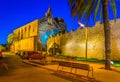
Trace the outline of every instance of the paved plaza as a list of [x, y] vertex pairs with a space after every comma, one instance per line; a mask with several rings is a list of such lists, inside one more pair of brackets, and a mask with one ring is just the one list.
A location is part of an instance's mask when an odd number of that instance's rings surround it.
[[[104, 64], [92, 63], [88, 62], [74, 61], [70, 61], [70, 62], [85, 63], [86, 63], [93, 67], [94, 71], [94, 76], [95, 80], [102, 82], [120, 82], [120, 67], [112, 67], [114, 66], [110, 67], [113, 69], [111, 70], [105, 70], [104, 68]], [[35, 66], [44, 68], [49, 70], [56, 71], [58, 66], [58, 64], [54, 64], [50, 65], [49, 64], [47, 65], [40, 65], [39, 62], [41, 61], [37, 60], [22, 60], [25, 62]], [[77, 70], [77, 74], [79, 75], [86, 76], [87, 72], [83, 70]], [[56, 60], [55, 58], [51, 57], [48, 58], [49, 61], [54, 60]], [[67, 71], [71, 70], [69, 68], [65, 68], [66, 72]], [[62, 59], [63, 60], [60, 59], [57, 59], [57, 60], [66, 61]], [[91, 72], [89, 77], [92, 77]], [[38, 63], [35, 63], [36, 62]]]
[[[22, 59], [18, 56], [13, 54], [5, 53], [4, 57], [7, 58], [7, 54], [9, 54], [10, 58], [8, 57], [7, 61], [6, 64], [7, 62], [9, 69], [8, 67], [8, 71], [13, 75], [7, 76], [10, 76], [6, 78], [9, 78], [5, 80], [7, 80], [13, 78], [13, 80], [17, 79], [22, 78], [24, 77], [24, 80], [29, 80], [26, 78], [25, 77], [30, 76], [35, 74], [36, 78], [43, 77], [40, 72], [40, 70], [42, 70], [50, 72], [50, 73], [45, 72], [47, 73], [43, 76], [47, 75], [52, 74], [51, 79], [50, 77], [48, 78], [52, 80], [52, 76], [56, 76], [56, 77], [68, 79], [64, 82], [70, 81], [71, 82], [120, 82], [120, 67], [117, 67], [111, 66], [112, 70], [105, 70], [104, 68], [104, 64], [100, 64], [96, 63], [86, 62], [71, 60], [60, 59], [52, 57], [47, 57], [46, 62], [47, 60], [47, 64], [43, 65], [42, 65], [40, 60], [30, 60]], [[86, 77], [87, 73], [87, 71], [81, 70], [77, 70], [77, 75], [80, 77], [74, 77], [74, 74], [67, 73], [70, 71], [70, 68], [65, 67], [63, 71], [64, 71], [66, 72], [61, 72], [57, 71], [58, 65], [57, 63], [51, 63], [52, 60], [61, 61], [67, 61], [76, 63], [80, 63], [84, 64], [82, 63], [88, 64], [93, 67], [93, 70], [94, 76], [93, 78], [91, 73], [90, 71], [89, 78]], [[6, 77], [5, 73], [4, 75], [1, 74], [0, 79], [5, 79]], [[24, 76], [18, 75], [19, 74], [24, 74]], [[72, 78], [76, 80], [73, 81], [71, 80]], [[1, 73], [4, 72], [5, 71], [0, 71]], [[74, 70], [71, 72], [74, 73]], [[34, 79], [34, 77], [30, 78], [33, 79]], [[46, 82], [50, 82], [52, 81], [48, 81]], [[81, 81], [76, 81], [79, 80]], [[19, 81], [14, 81], [17, 82]], [[37, 82], [37, 78], [36, 81]], [[30, 82], [30, 80], [28, 81]], [[4, 80], [3, 82], [5, 82]], [[7, 82], [9, 82], [8, 80]], [[39, 82], [41, 82], [40, 80]], [[12, 62], [9, 62], [10, 61]], [[15, 61], [17, 62], [14, 62]], [[22, 82], [22, 79], [21, 80]]]

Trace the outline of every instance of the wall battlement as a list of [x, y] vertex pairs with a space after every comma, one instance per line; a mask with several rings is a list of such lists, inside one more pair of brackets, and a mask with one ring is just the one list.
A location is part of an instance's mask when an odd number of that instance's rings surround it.
[[[47, 45], [48, 49], [47, 49], [49, 52], [49, 49], [52, 45], [54, 42], [58, 44], [59, 45], [62, 52], [62, 55], [74, 56], [81, 57], [85, 57], [86, 44], [85, 41], [86, 40], [85, 33], [86, 32], [85, 29], [78, 28], [76, 31], [72, 31], [68, 33], [60, 34], [59, 34], [54, 37], [50, 37], [47, 42]], [[93, 27], [88, 27], [88, 36], [87, 47], [88, 45], [87, 52], [88, 50], [87, 54], [88, 58], [94, 58], [101, 59], [101, 60], [105, 59], [105, 55], [104, 51], [105, 53], [104, 42], [104, 30], [103, 25], [98, 22], [97, 22], [95, 26]], [[110, 21], [111, 29], [111, 56], [110, 54], [111, 60], [120, 60], [120, 26], [119, 28], [120, 24], [120, 19], [117, 19], [117, 20], [116, 24], [114, 21]]]

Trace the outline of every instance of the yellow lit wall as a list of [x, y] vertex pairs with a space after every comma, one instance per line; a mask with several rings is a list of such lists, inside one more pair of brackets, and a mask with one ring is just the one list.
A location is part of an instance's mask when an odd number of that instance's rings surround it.
[[54, 42], [58, 45], [59, 45], [60, 48], [60, 43], [61, 41], [60, 40], [62, 35], [58, 35], [60, 34], [56, 35], [56, 37], [50, 37], [47, 42], [47, 52], [49, 55], [49, 51], [48, 50], [53, 46]]
[[[79, 28], [75, 31], [71, 31], [71, 32], [60, 35], [55, 36], [56, 40], [54, 41], [59, 44], [62, 51], [62, 55], [74, 56], [81, 57], [85, 57], [85, 52], [86, 48], [85, 39], [86, 41], [85, 34], [86, 33], [85, 29], [81, 29]], [[98, 21], [95, 26], [91, 28], [88, 28], [88, 40], [87, 44], [88, 48], [87, 49], [88, 53], [87, 54], [88, 58], [94, 58], [101, 59], [105, 59], [105, 55], [104, 40], [104, 30], [103, 25], [101, 25]], [[111, 26], [111, 53], [110, 57], [111, 55], [111, 60], [120, 60], [120, 29], [119, 27], [120, 21], [116, 23], [113, 23], [112, 21]], [[47, 42], [47, 49], [48, 51], [50, 47], [54, 40], [54, 37], [50, 38], [49, 39]]]
[[15, 30], [14, 29], [14, 34], [18, 36], [19, 40], [14, 42], [14, 50], [12, 51], [25, 50], [37, 50], [37, 44], [38, 38], [37, 40], [38, 32], [38, 20], [36, 20], [34, 21], [29, 23]]

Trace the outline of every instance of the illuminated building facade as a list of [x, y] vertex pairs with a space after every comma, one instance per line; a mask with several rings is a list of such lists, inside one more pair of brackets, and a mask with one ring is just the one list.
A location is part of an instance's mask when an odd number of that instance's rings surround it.
[[53, 18], [52, 15], [50, 7], [47, 12], [45, 17], [40, 19], [37, 19], [29, 23], [14, 30], [13, 33], [14, 34], [18, 37], [18, 41], [14, 41], [11, 47], [11, 51], [16, 52], [14, 51], [25, 50], [32, 50], [37, 51], [45, 49], [43, 50], [45, 50], [47, 45], [46, 44], [47, 41], [50, 36], [58, 33], [61, 31], [65, 31], [66, 30], [66, 26], [63, 19], [61, 18]]

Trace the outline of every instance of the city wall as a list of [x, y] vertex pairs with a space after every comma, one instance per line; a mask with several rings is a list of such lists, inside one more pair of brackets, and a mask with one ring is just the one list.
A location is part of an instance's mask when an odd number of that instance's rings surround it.
[[[50, 50], [49, 49], [54, 42], [58, 44], [59, 45], [62, 52], [62, 55], [74, 56], [81, 57], [85, 57], [86, 47], [86, 29], [83, 29], [79, 28], [75, 31], [72, 31], [68, 33], [67, 32], [63, 34], [59, 34], [54, 37], [50, 37], [48, 41], [47, 40], [47, 45], [48, 49], [46, 50]], [[88, 36], [87, 41], [87, 57], [90, 58], [94, 58], [101, 59], [101, 60], [105, 59], [105, 49], [104, 44], [105, 46], [104, 41], [104, 30], [103, 25], [98, 22], [97, 22], [95, 26], [93, 27], [88, 27], [88, 33], [87, 31]], [[110, 22], [111, 30], [111, 60], [119, 60], [120, 62], [120, 26], [119, 28], [120, 24], [120, 21], [119, 21], [115, 23], [112, 21]]]

